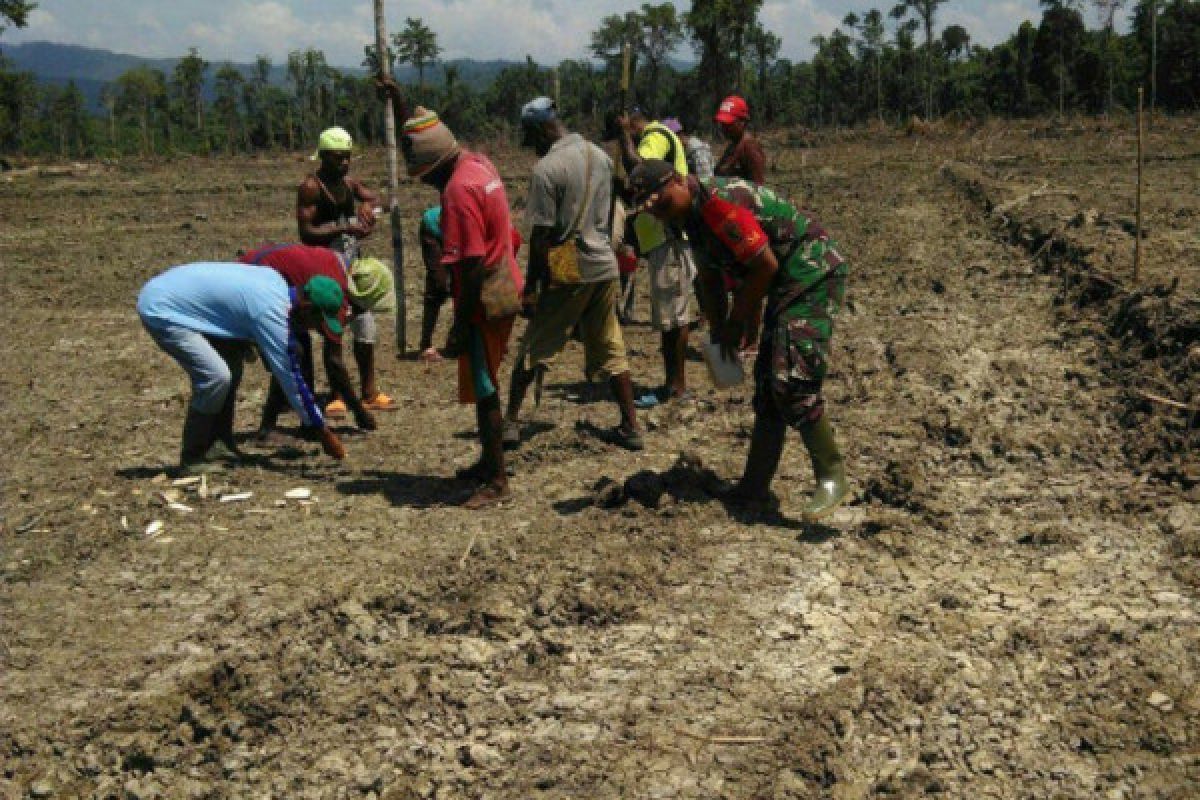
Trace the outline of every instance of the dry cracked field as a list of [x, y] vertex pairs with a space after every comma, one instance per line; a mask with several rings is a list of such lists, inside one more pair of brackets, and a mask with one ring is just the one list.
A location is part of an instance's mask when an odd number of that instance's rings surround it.
[[[93, 165], [0, 179], [0, 301], [5, 309], [0, 382], [0, 798], [866, 798], [1195, 798], [1200, 791], [1200, 540], [1196, 457], [1199, 138], [1194, 118], [1159, 126], [1150, 168], [1146, 285], [1182, 280], [1173, 291], [1130, 292], [1123, 284], [1132, 254], [1129, 137], [1095, 122], [1055, 131], [998, 127], [918, 138], [888, 135], [823, 140], [806, 149], [775, 139], [774, 182], [818, 211], [852, 258], [849, 308], [840, 320], [828, 400], [851, 466], [856, 498], [822, 527], [804, 527], [795, 514], [811, 478], [800, 445], [790, 444], [777, 483], [781, 515], [731, 515], [714, 495], [741, 468], [752, 418], [745, 390], [712, 391], [699, 361], [690, 364], [698, 401], [649, 415], [648, 451], [635, 457], [594, 438], [616, 411], [580, 380], [581, 353], [572, 348], [548, 378], [546, 397], [515, 460], [515, 502], [487, 516], [454, 507], [469, 488], [448, 476], [474, 457], [471, 410], [453, 405], [453, 371], [398, 359], [386, 345], [382, 381], [404, 404], [370, 436], [347, 435], [350, 459], [337, 466], [303, 443], [207, 485], [207, 497], [172, 487], [164, 471], [175, 459], [187, 388], [182, 374], [140, 329], [132, 305], [141, 282], [172, 263], [226, 257], [265, 238], [290, 239], [292, 189], [309, 165], [296, 157]], [[628, 330], [636, 378], [651, 385], [659, 374], [652, 332], [637, 324]], [[253, 369], [238, 407], [241, 432], [254, 428], [266, 381]], [[496, 156], [519, 204], [531, 159], [508, 152]], [[409, 230], [409, 309], [419, 308], [419, 265]], [[409, 185], [402, 204], [410, 221], [434, 195]], [[383, 158], [369, 152], [356, 170], [380, 182]], [[283, 499], [296, 486], [314, 491], [308, 504]], [[232, 491], [254, 493], [248, 501], [220, 503]]]

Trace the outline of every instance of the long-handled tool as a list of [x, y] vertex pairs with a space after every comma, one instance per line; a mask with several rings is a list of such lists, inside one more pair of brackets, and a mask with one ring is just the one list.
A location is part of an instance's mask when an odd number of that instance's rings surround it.
[[[402, 358], [407, 354], [406, 313], [406, 296], [405, 292], [403, 230], [398, 197], [398, 164], [396, 131], [392, 99], [388, 96], [385, 101], [385, 139], [387, 147], [389, 184], [389, 197], [394, 278], [396, 302], [396, 337], [397, 355]], [[383, 0], [374, 0], [374, 11], [378, 65], [382, 76], [391, 77], [391, 68], [387, 40]]]

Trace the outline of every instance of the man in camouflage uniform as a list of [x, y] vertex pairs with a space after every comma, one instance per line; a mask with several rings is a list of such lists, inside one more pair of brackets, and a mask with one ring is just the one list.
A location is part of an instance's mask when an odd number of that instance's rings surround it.
[[[755, 427], [743, 477], [731, 494], [731, 500], [747, 505], [769, 499], [769, 487], [779, 464], [787, 425], [799, 431], [812, 460], [817, 485], [803, 512], [809, 522], [829, 514], [848, 494], [843, 461], [825, 410], [821, 389], [827, 371], [834, 318], [841, 308], [848, 268], [835, 243], [814, 216], [797, 208], [771, 190], [738, 178], [714, 178], [704, 181], [680, 176], [661, 162], [646, 161], [634, 170], [629, 178], [637, 201], [649, 212], [686, 232], [700, 267], [704, 309], [714, 337], [727, 357], [735, 356], [751, 314], [766, 296], [767, 310], [755, 366]], [[722, 273], [741, 282], [728, 309]]]

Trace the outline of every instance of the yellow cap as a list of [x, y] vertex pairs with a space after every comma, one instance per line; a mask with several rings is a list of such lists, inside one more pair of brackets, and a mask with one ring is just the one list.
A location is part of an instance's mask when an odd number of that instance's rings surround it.
[[317, 151], [311, 156], [311, 160], [318, 160], [320, 152], [324, 151], [341, 152], [347, 152], [353, 150], [353, 141], [351, 135], [342, 127], [332, 127], [323, 131], [319, 137]]

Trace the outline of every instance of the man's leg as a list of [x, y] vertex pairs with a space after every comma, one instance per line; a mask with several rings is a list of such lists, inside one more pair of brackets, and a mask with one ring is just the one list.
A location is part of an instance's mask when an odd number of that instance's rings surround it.
[[662, 334], [662, 354], [664, 363], [665, 385], [669, 399], [684, 395], [687, 389], [686, 370], [686, 355], [689, 330], [689, 326], [685, 325]]
[[230, 391], [232, 377], [227, 363], [203, 334], [176, 325], [160, 329], [146, 328], [155, 342], [183, 368], [190, 378], [192, 391], [182, 435], [180, 467], [187, 474], [221, 469], [221, 465], [207, 462], [206, 456], [211, 444], [220, 411]]
[[763, 501], [769, 497], [769, 488], [778, 468], [784, 447], [784, 441], [787, 425], [779, 414], [757, 412], [750, 445], [742, 477], [732, 493], [732, 499], [745, 502]]
[[480, 427], [481, 455], [485, 484], [464, 503], [464, 507], [472, 510], [484, 508], [505, 499], [510, 493], [504, 454], [503, 433], [504, 422], [498, 390], [493, 381], [488, 363], [487, 348], [482, 331], [474, 326], [471, 332], [470, 355], [471, 369], [477, 408], [477, 418]]
[[520, 444], [519, 415], [528, 389], [546, 368], [546, 363], [564, 349], [573, 329], [579, 326], [590, 289], [587, 285], [546, 288], [540, 293], [538, 303], [517, 350], [517, 357], [512, 372], [504, 433], [505, 444], [511, 449]]
[[246, 345], [241, 342], [214, 340], [213, 345], [225, 362], [230, 374], [230, 386], [217, 418], [207, 457], [237, 460], [241, 459], [234, 436], [234, 425], [237, 393], [243, 376], [245, 360]]
[[835, 435], [827, 415], [823, 413], [819, 419], [799, 427], [802, 438], [811, 458], [816, 486], [803, 510], [805, 521], [814, 521], [826, 516], [838, 507], [850, 493], [845, 474], [844, 462], [836, 441]]
[[376, 397], [378, 393], [375, 370], [375, 343], [354, 341], [353, 346], [354, 357], [360, 375], [362, 397], [369, 400]]

